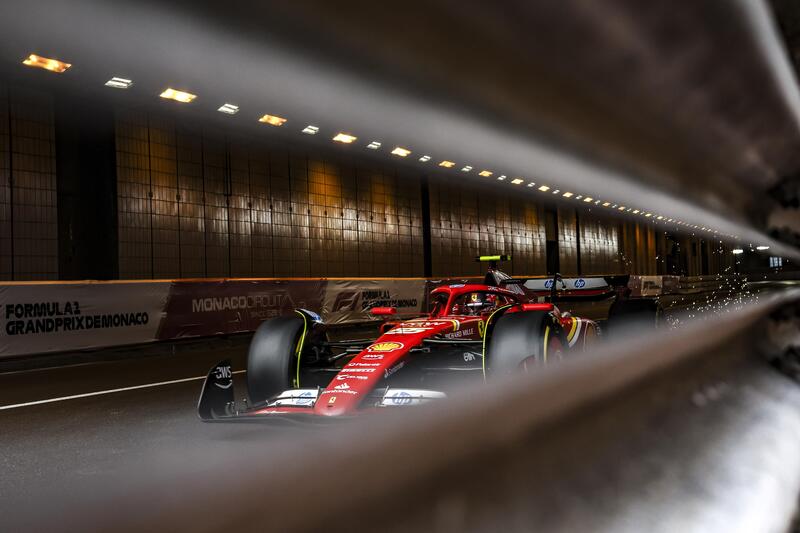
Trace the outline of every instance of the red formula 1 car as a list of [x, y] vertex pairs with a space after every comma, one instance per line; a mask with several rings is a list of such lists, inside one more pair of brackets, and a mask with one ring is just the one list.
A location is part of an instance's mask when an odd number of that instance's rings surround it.
[[211, 370], [204, 384], [198, 407], [200, 417], [207, 421], [307, 416], [334, 417], [391, 407], [414, 405], [445, 397], [447, 386], [471, 377], [482, 382], [490, 376], [524, 371], [584, 348], [597, 337], [598, 328], [596, 322], [560, 312], [553, 302], [560, 277], [550, 280], [551, 297], [529, 299], [512, 279], [492, 266], [483, 284], [455, 284], [437, 287], [430, 294], [430, 311], [426, 316], [393, 322], [394, 308], [374, 308], [371, 314], [384, 318], [377, 339], [331, 341], [325, 325], [316, 313], [299, 308], [293, 315], [267, 320], [255, 332], [249, 350], [246, 375], [249, 401], [243, 410], [236, 409], [229, 361], [222, 361]]

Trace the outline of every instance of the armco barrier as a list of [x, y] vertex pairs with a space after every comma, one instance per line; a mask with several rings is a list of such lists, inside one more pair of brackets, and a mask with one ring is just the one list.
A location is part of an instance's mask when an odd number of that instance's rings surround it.
[[[2, 313], [0, 336], [0, 357], [5, 357], [109, 347], [191, 337], [209, 336], [253, 331], [262, 321], [300, 307], [317, 311], [328, 324], [348, 324], [370, 320], [369, 309], [378, 306], [396, 306], [400, 317], [416, 316], [427, 308], [427, 294], [433, 287], [449, 283], [480, 282], [482, 277], [445, 279], [403, 278], [275, 279], [269, 278], [142, 281], [13, 283], [0, 285], [0, 306]], [[741, 278], [678, 278], [674, 276], [630, 276], [629, 286], [634, 297], [659, 297], [665, 307], [683, 308], [710, 294], [726, 295], [742, 288]], [[574, 312], [592, 315], [585, 309], [575, 308]], [[607, 311], [607, 304], [599, 313]]]

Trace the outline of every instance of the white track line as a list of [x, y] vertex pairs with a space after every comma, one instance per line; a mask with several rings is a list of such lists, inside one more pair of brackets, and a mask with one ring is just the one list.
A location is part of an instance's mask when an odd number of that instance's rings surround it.
[[[5, 410], [56, 402], [114, 393], [140, 389], [150, 388], [192, 381], [204, 379], [207, 376], [197, 376], [195, 377], [185, 378], [161, 382], [133, 386], [92, 392], [68, 396], [47, 399], [29, 402], [0, 406], [0, 410]], [[244, 373], [245, 369], [232, 372], [232, 374]]]

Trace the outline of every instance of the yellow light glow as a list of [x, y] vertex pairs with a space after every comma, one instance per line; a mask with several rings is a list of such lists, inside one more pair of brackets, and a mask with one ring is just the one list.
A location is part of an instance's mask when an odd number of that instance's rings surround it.
[[645, 217], [651, 217], [652, 215], [651, 213], [647, 213], [646, 212]]
[[481, 170], [483, 171], [479, 172], [479, 175], [483, 177], [489, 177], [493, 175], [494, 174], [490, 171], [486, 170]]
[[259, 120], [259, 122], [269, 124], [273, 126], [280, 126], [287, 122], [287, 119], [277, 116], [270, 115], [265, 113]]
[[411, 151], [405, 148], [400, 147], [396, 147], [391, 153], [394, 155], [400, 156], [401, 157], [405, 157], [412, 153], [411, 152]]
[[538, 190], [543, 192], [547, 192], [550, 188], [549, 186], [543, 185], [539, 187], [538, 186]]
[[170, 88], [168, 88], [160, 94], [160, 97], [167, 99], [171, 99], [179, 102], [186, 103], [192, 102], [196, 97], [196, 95], [186, 92], [177, 90]]
[[358, 138], [349, 134], [340, 132], [332, 139], [334, 141], [347, 144], [351, 144]]
[[571, 192], [565, 192], [564, 191], [563, 196], [569, 198], [573, 196], [574, 194]]
[[583, 201], [588, 203], [589, 202], [590, 202], [594, 199], [591, 197], [585, 197]]
[[511, 183], [517, 185], [523, 183], [524, 180], [523, 180], [519, 178], [516, 178], [512, 180]]
[[605, 202], [601, 205], [603, 205], [603, 207], [608, 207], [610, 206], [610, 202]]
[[660, 215], [658, 216], [657, 217], [658, 220], [662, 220], [663, 218], [664, 217]]
[[627, 208], [625, 206], [621, 206], [617, 208], [619, 209], [617, 210], [623, 211]]
[[445, 160], [440, 163], [439, 162], [439, 166], [447, 168], [452, 168], [455, 164], [454, 162], [446, 160]]
[[46, 70], [57, 73], [63, 73], [73, 65], [58, 60], [42, 57], [31, 53], [22, 63], [28, 66], [45, 69]]
[[633, 209], [633, 214], [638, 214], [641, 212], [637, 209], [635, 209], [634, 211]]

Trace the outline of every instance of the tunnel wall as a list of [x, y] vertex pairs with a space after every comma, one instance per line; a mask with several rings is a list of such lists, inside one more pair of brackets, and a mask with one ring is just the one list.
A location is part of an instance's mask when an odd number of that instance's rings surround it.
[[76, 279], [149, 279], [209, 277], [458, 276], [479, 275], [484, 267], [473, 261], [477, 254], [511, 253], [515, 260], [504, 267], [517, 275], [541, 275], [556, 269], [569, 276], [627, 273], [697, 275], [732, 272], [731, 248], [687, 235], [668, 235], [649, 223], [608, 216], [602, 207], [548, 203], [550, 197], [525, 190], [518, 195], [490, 180], [423, 172], [385, 161], [331, 155], [297, 142], [288, 147], [261, 135], [247, 135], [216, 124], [201, 123], [181, 112], [147, 111], [77, 95], [0, 84], [0, 280]]
[[146, 113], [125, 111], [117, 114], [117, 137], [120, 279], [227, 276], [423, 276], [423, 268], [420, 178], [391, 168], [375, 168], [322, 159], [206, 128], [195, 128]]
[[33, 90], [21, 90], [0, 84], [0, 279], [8, 280], [15, 279], [40, 280], [58, 278], [57, 205], [54, 132], [54, 100], [46, 93]]

